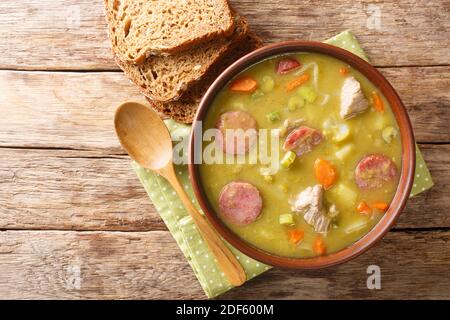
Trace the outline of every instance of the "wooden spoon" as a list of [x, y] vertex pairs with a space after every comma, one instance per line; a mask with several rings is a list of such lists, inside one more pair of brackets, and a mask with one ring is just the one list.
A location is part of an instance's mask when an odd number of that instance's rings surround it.
[[178, 180], [175, 173], [172, 160], [173, 151], [171, 138], [166, 126], [159, 116], [149, 108], [142, 104], [135, 102], [124, 102], [117, 110], [115, 116], [115, 129], [121, 144], [128, 153], [130, 157], [142, 166], [158, 173], [168, 181], [178, 194], [180, 198], [196, 224], [203, 238], [216, 258], [220, 267], [232, 285], [239, 286], [245, 282], [246, 278], [245, 271], [239, 263], [236, 258], [218, 235], [194, 206]]

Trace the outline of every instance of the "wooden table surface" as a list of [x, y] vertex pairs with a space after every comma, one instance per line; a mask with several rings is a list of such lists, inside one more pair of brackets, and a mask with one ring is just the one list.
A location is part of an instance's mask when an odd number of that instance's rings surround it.
[[[138, 181], [114, 134], [112, 120], [115, 108], [122, 101], [129, 99], [144, 100], [111, 60], [101, 1], [75, 0], [1, 0], [0, 5], [0, 228], [0, 298], [111, 298], [176, 299], [206, 298], [192, 271]], [[324, 1], [292, 0], [233, 0], [235, 7], [248, 18], [250, 24], [268, 43], [288, 39], [324, 40], [348, 28], [353, 30], [373, 62], [399, 92], [412, 120], [418, 142], [435, 180], [434, 188], [411, 200], [395, 228], [375, 247], [353, 261], [340, 266], [314, 271], [294, 271], [275, 269], [222, 296], [227, 299], [244, 298], [322, 299], [335, 298], [450, 298], [450, 36], [450, 2], [446, 0]], [[367, 270], [369, 264], [381, 267], [381, 290], [367, 290]]]

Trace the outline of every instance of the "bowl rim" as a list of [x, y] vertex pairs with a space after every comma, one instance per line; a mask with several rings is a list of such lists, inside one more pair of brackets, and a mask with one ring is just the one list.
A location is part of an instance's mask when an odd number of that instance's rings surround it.
[[[242, 57], [227, 68], [212, 84], [202, 99], [196, 113], [189, 139], [189, 175], [194, 191], [195, 196], [207, 219], [225, 240], [246, 255], [263, 263], [273, 266], [298, 269], [314, 269], [327, 267], [343, 263], [358, 256], [380, 241], [395, 223], [403, 210], [410, 194], [414, 178], [416, 156], [415, 151], [415, 141], [410, 119], [402, 102], [396, 91], [380, 72], [366, 61], [348, 51], [335, 46], [320, 42], [293, 40], [294, 41], [279, 42], [258, 49]], [[298, 53], [302, 52], [320, 53], [331, 56], [346, 63], [360, 72], [370, 80], [383, 94], [390, 104], [399, 127], [402, 144], [402, 164], [399, 181], [396, 192], [388, 210], [374, 227], [360, 239], [342, 250], [322, 256], [307, 258], [293, 258], [275, 255], [258, 248], [240, 238], [223, 223], [215, 212], [205, 194], [198, 169], [199, 165], [194, 163], [195, 153], [195, 133], [203, 128], [198, 121], [203, 120], [216, 95], [223, 88], [238, 74], [256, 63], [272, 57]]]

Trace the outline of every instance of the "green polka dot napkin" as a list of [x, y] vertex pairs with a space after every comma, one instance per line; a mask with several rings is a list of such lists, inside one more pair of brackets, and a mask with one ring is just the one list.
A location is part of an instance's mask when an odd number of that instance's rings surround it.
[[[175, 192], [163, 178], [156, 174], [141, 167], [133, 161], [132, 165], [150, 198], [182, 251], [186, 257], [206, 294], [209, 298], [217, 296], [233, 288], [217, 265], [217, 261], [211, 255], [207, 246], [203, 241], [193, 221], [185, 209]], [[429, 188], [433, 185], [430, 174], [420, 152], [417, 147], [417, 154], [416, 177], [411, 197]], [[364, 59], [368, 60], [358, 41], [350, 31], [346, 31], [326, 41], [327, 43], [341, 47], [358, 55]], [[244, 267], [248, 280], [271, 268], [248, 257], [229, 245], [230, 248]], [[190, 131], [190, 126], [177, 123], [167, 119], [166, 123], [174, 141], [186, 141]], [[183, 165], [176, 165], [176, 172], [181, 182], [190, 196], [194, 204], [198, 206], [195, 199], [188, 175], [187, 166]]]

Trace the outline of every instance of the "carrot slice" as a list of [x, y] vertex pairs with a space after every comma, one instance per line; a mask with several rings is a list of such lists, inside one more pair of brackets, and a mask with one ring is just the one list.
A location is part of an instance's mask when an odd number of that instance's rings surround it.
[[257, 82], [252, 77], [248, 76], [244, 76], [242, 77], [237, 79], [232, 82], [229, 87], [230, 90], [236, 92], [246, 93], [250, 93], [256, 90], [257, 86]]
[[324, 241], [321, 236], [319, 236], [314, 240], [313, 245], [313, 251], [318, 255], [324, 255], [326, 252], [326, 246]]
[[314, 166], [314, 172], [317, 180], [325, 189], [329, 189], [335, 182], [337, 178], [337, 173], [335, 169], [331, 163], [324, 159], [320, 158], [319, 158], [315, 161]]
[[294, 244], [298, 244], [299, 242], [303, 240], [304, 236], [304, 231], [296, 229], [297, 230], [291, 230], [288, 232], [289, 240], [290, 242]]
[[357, 211], [361, 214], [368, 215], [372, 213], [372, 209], [370, 207], [366, 202], [363, 201], [359, 203], [357, 207]]
[[380, 112], [384, 112], [384, 104], [379, 94], [375, 91], [374, 92], [373, 90], [372, 95], [374, 106], [376, 111]]
[[289, 82], [286, 87], [287, 91], [291, 91], [300, 86], [306, 82], [310, 79], [310, 75], [308, 74], [303, 74], [297, 78], [294, 79]]
[[344, 76], [348, 74], [349, 71], [348, 68], [344, 67], [342, 67], [339, 69], [339, 73]]
[[382, 202], [374, 202], [372, 205], [372, 207], [384, 212], [388, 209], [389, 205], [388, 203]]

